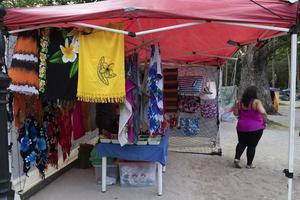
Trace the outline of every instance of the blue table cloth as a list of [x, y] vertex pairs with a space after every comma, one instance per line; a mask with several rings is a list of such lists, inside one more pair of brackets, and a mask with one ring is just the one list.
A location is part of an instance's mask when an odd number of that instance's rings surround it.
[[112, 144], [100, 143], [96, 145], [97, 153], [99, 157], [115, 157], [121, 159], [127, 160], [142, 161], [153, 161], [160, 162], [164, 167], [166, 164], [168, 150], [169, 138], [169, 132], [165, 132], [165, 133], [159, 145], [126, 145], [122, 147], [118, 144]]

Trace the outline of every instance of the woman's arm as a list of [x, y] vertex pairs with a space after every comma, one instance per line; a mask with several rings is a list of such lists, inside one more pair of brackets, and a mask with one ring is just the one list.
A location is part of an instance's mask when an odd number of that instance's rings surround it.
[[233, 111], [233, 112], [235, 116], [239, 116], [240, 102], [238, 99], [235, 103], [235, 105]]
[[256, 103], [255, 108], [255, 109], [263, 115], [265, 121], [266, 123], [267, 118], [267, 114], [265, 109], [261, 101], [259, 100], [255, 100], [255, 105]]

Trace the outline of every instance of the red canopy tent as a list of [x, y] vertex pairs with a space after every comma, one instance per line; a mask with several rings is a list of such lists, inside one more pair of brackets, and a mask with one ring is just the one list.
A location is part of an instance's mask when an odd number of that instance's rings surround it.
[[[167, 61], [176, 61], [204, 63], [216, 65], [224, 63], [224, 59], [230, 57], [239, 49], [239, 45], [243, 45], [260, 40], [264, 40], [275, 36], [283, 31], [286, 32], [296, 23], [298, 4], [292, 4], [286, 1], [280, 0], [260, 0], [256, 1], [244, 0], [225, 0], [221, 1], [205, 0], [200, 1], [184, 0], [153, 0], [149, 1], [133, 0], [110, 0], [100, 2], [60, 6], [39, 7], [35, 8], [7, 9], [7, 14], [5, 17], [5, 25], [11, 30], [49, 26], [63, 27], [72, 26], [79, 26], [104, 25], [110, 22], [125, 22], [125, 27], [124, 34], [136, 35], [144, 37], [127, 37], [127, 50], [140, 45], [144, 41], [149, 41], [158, 40], [161, 45], [162, 58]], [[227, 41], [235, 41], [236, 46], [230, 45]], [[247, 27], [252, 24], [260, 25], [255, 28]], [[164, 27], [170, 27], [165, 29], [153, 30]], [[182, 27], [174, 32], [172, 29]]]
[[[191, 0], [109, 0], [100, 2], [72, 5], [13, 9], [8, 9], [4, 21], [11, 33], [47, 27], [58, 27], [81, 26], [116, 32], [127, 35], [126, 51], [157, 41], [160, 43], [162, 57], [163, 61], [197, 63], [213, 65], [221, 65], [228, 59], [243, 45], [264, 40], [284, 34], [292, 33], [291, 56], [291, 97], [289, 157], [289, 169], [286, 174], [288, 178], [289, 188], [288, 199], [292, 199], [292, 186], [293, 164], [295, 120], [296, 59], [297, 51], [297, 34], [294, 28], [297, 22], [298, 9], [299, 3], [291, 3], [285, 0], [203, 0], [199, 1]], [[116, 30], [104, 27], [109, 22], [124, 22], [125, 26], [124, 30]]]

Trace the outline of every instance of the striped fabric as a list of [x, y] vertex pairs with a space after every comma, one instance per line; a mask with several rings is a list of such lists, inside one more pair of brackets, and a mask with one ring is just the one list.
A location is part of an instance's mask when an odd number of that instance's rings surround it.
[[188, 77], [178, 77], [179, 93], [180, 95], [189, 96], [199, 96], [203, 89], [203, 77], [201, 76], [190, 76]]

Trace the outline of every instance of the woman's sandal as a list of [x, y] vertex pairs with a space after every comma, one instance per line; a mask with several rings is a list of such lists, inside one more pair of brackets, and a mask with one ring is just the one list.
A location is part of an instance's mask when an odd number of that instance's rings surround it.
[[256, 165], [255, 167], [252, 163], [251, 165], [246, 165], [247, 170], [248, 169], [252, 169], [256, 168]]
[[240, 164], [240, 160], [236, 159], [234, 159], [234, 167], [237, 168], [242, 168], [242, 166]]

